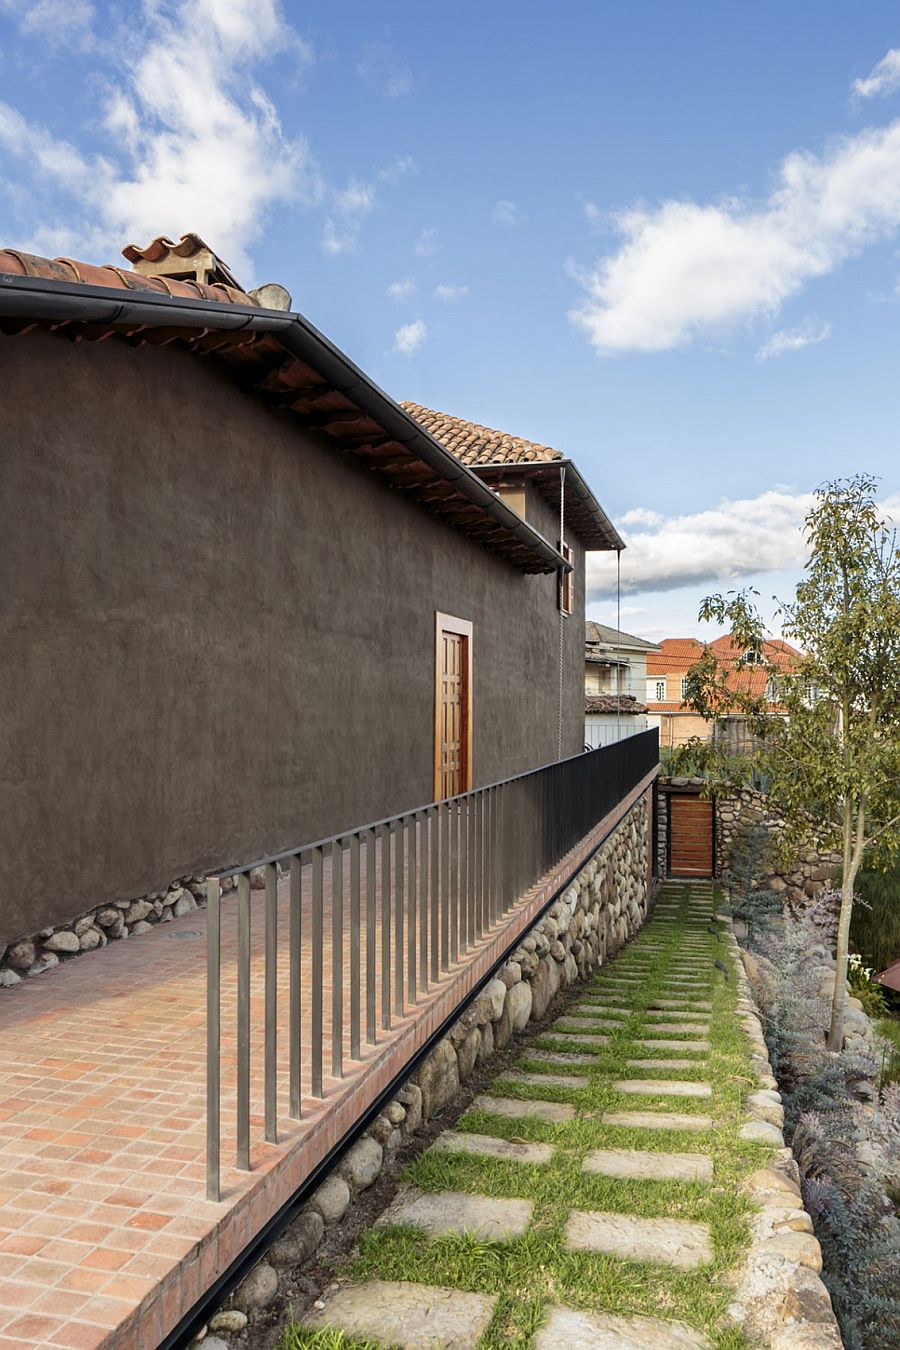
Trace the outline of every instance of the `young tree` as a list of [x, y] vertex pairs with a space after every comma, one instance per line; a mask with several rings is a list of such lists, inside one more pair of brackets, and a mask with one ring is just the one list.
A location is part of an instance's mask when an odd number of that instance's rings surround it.
[[[864, 858], [870, 866], [889, 866], [900, 856], [900, 553], [895, 532], [877, 511], [875, 479], [859, 475], [823, 484], [804, 523], [808, 557], [793, 603], [781, 605], [783, 633], [806, 654], [800, 668], [786, 673], [765, 661], [765, 632], [751, 590], [710, 596], [703, 603], [699, 617], [728, 625], [742, 655], [737, 667], [764, 664], [783, 713], [774, 713], [766, 698], [752, 696], [706, 652], [689, 674], [686, 703], [713, 721], [728, 713], [742, 713], [760, 742], [759, 763], [769, 779], [769, 795], [786, 816], [785, 846], [798, 842], [812, 824], [824, 842], [841, 851], [841, 896], [836, 948], [836, 974], [828, 1048], [842, 1049], [849, 934], [856, 877]], [[726, 777], [730, 769], [712, 754], [713, 776]]]

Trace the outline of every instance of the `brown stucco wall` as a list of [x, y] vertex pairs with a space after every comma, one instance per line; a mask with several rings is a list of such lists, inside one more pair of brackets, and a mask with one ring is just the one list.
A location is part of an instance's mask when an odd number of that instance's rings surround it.
[[[0, 376], [4, 389], [0, 495], [0, 732], [0, 942], [70, 917], [92, 903], [146, 893], [172, 878], [258, 856], [425, 802], [432, 796], [434, 612], [440, 610], [474, 621], [474, 774], [480, 784], [556, 759], [559, 625], [555, 577], [528, 577], [403, 498], [320, 439], [236, 389], [213, 363], [174, 348], [133, 348], [117, 341], [77, 344], [37, 331], [20, 338], [0, 338]], [[564, 753], [576, 753], [582, 744], [584, 569], [579, 549], [575, 614], [564, 623], [565, 677]]]

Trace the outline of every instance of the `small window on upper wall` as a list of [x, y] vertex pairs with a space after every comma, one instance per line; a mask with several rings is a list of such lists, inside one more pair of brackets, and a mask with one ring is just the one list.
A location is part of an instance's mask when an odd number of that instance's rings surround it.
[[[559, 568], [559, 607], [562, 614], [567, 616], [572, 614], [574, 609], [574, 571]], [[570, 564], [573, 560], [573, 549], [564, 543], [560, 543], [559, 550], [562, 557]]]
[[665, 681], [657, 681], [655, 689], [655, 699], [659, 702], [664, 702], [666, 699], [666, 686]]
[[687, 695], [688, 680], [687, 676], [681, 677], [680, 686], [680, 696], [683, 701]]

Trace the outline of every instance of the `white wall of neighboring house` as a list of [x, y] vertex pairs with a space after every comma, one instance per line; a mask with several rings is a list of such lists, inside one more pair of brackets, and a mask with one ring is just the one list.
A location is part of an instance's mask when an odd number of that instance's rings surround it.
[[591, 749], [600, 748], [647, 729], [649, 720], [646, 714], [618, 716], [614, 714], [585, 714], [585, 746]]

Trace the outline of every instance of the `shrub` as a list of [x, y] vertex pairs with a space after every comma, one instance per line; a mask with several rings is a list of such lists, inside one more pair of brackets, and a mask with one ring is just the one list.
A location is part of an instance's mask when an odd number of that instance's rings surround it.
[[[900, 1223], [890, 1202], [900, 1194], [900, 1085], [883, 1083], [879, 1092], [872, 1086], [879, 1070], [874, 1053], [830, 1052], [824, 1043], [831, 999], [819, 993], [821, 970], [833, 948], [835, 913], [827, 893], [786, 914], [773, 910], [769, 894], [754, 885], [749, 872], [751, 857], [759, 858], [757, 845], [751, 840], [738, 866], [733, 905], [748, 921], [748, 942], [764, 975], [763, 1009], [770, 1056], [784, 1099], [786, 1131], [803, 1174], [804, 1198], [823, 1250], [823, 1279], [829, 1290], [847, 1350], [900, 1346]], [[859, 962], [855, 988], [866, 990], [872, 974]], [[896, 1033], [900, 1044], [900, 1023], [887, 1023]]]

